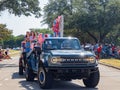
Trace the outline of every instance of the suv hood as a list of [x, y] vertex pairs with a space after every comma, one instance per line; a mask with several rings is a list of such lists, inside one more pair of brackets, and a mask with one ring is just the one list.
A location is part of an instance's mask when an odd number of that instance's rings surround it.
[[67, 55], [71, 56], [69, 55], [74, 56], [74, 55], [77, 56], [87, 56], [85, 55], [89, 56], [87, 55], [91, 56], [95, 55], [93, 53], [89, 51], [79, 50], [51, 50], [51, 54], [54, 56], [64, 56], [62, 55], [69, 56]]

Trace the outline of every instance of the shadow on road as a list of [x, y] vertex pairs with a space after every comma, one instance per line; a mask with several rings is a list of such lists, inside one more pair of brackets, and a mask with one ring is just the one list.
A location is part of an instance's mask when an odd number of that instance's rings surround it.
[[[53, 84], [53, 85], [52, 89], [49, 89], [49, 90], [93, 90], [98, 90], [98, 88], [87, 88], [83, 86], [78, 85], [72, 82], [67, 81], [63, 81], [55, 80]], [[15, 72], [14, 74], [13, 72], [12, 79], [21, 79], [21, 81], [19, 81], [19, 82], [23, 88], [25, 88], [27, 90], [42, 90], [39, 86], [36, 78], [33, 82], [29, 82], [25, 80], [25, 76], [23, 75], [19, 75], [18, 72]], [[43, 90], [48, 90], [47, 88]]]
[[53, 85], [53, 88], [50, 90], [67, 90], [65, 89], [70, 90], [81, 90], [79, 89], [84, 90], [99, 90], [96, 88], [87, 88], [83, 86], [81, 86], [69, 81], [55, 81]]
[[[99, 90], [96, 88], [88, 88], [75, 84], [71, 82], [61, 81], [54, 81], [54, 83], [52, 89], [50, 89], [48, 90], [95, 90]], [[28, 90], [43, 90], [39, 86], [37, 82], [37, 80], [33, 82], [21, 81], [20, 82], [21, 85]], [[43, 89], [45, 90], [49, 89]]]
[[13, 72], [12, 79], [22, 79], [26, 77], [23, 75], [19, 75], [18, 71], [17, 73], [16, 71], [14, 74]]
[[7, 67], [11, 68], [14, 67], [12, 68], [17, 67], [19, 66], [15, 64], [14, 64], [0, 64], [0, 68], [9, 68]]
[[8, 64], [0, 64], [0, 68], [2, 68], [6, 66]]

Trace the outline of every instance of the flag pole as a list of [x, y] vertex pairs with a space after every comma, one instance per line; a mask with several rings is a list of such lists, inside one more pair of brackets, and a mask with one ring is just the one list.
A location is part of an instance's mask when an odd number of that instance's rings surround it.
[[61, 15], [61, 19], [60, 28], [60, 37], [63, 37], [64, 29], [64, 17], [65, 16]]

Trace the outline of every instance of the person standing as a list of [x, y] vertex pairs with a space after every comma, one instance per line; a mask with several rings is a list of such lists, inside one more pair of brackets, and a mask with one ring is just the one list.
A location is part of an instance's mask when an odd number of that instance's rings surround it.
[[98, 58], [100, 58], [100, 56], [102, 49], [102, 45], [99, 45], [97, 49]]

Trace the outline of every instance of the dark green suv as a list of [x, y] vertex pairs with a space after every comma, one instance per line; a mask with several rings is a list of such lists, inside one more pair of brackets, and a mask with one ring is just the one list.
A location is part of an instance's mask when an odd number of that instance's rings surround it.
[[[28, 63], [26, 65], [26, 80], [30, 81], [35, 79], [33, 78], [37, 75], [38, 80], [40, 87], [44, 89], [47, 88], [51, 88], [53, 83], [54, 79], [63, 80], [69, 81], [73, 79], [82, 79], [86, 87], [96, 87], [98, 84], [100, 77], [98, 66], [98, 63], [94, 54], [88, 51], [83, 50], [78, 39], [73, 37], [52, 37], [45, 39], [45, 40], [42, 45], [42, 47], [41, 54], [37, 54], [35, 53], [37, 49], [32, 52], [27, 60]], [[32, 61], [31, 59], [30, 57], [32, 57]]]

